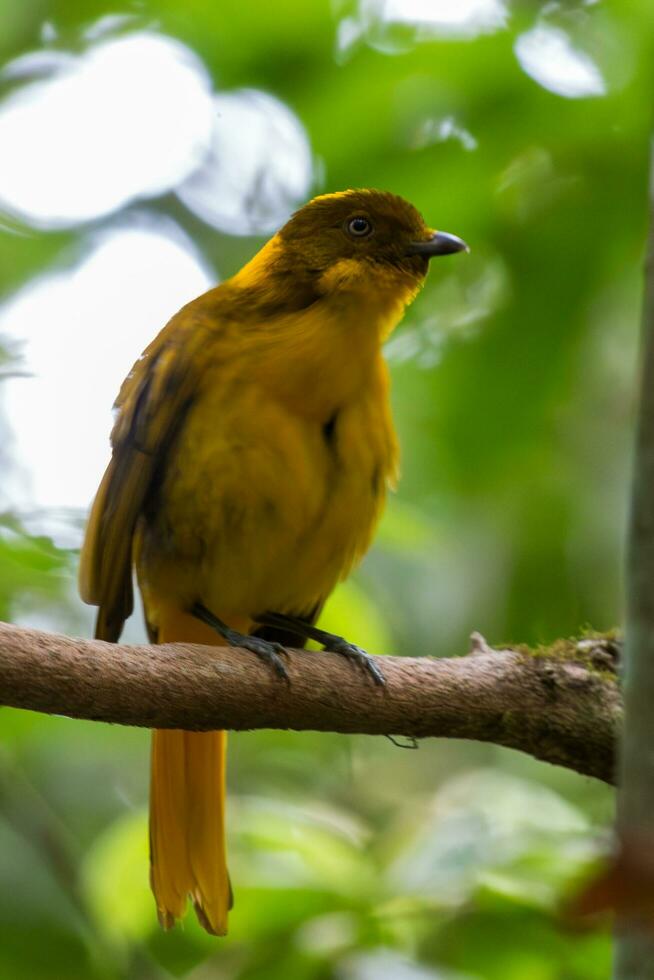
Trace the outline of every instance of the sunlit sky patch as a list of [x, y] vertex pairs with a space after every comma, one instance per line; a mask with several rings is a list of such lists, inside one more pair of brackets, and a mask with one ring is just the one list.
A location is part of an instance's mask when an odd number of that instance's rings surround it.
[[50, 59], [50, 77], [29, 83], [9, 96], [0, 108], [0, 207], [43, 226], [63, 226], [102, 216], [138, 197], [159, 194], [173, 187], [196, 168], [208, 151], [214, 121], [210, 82], [201, 62], [185, 47], [173, 39], [143, 32], [98, 44], [76, 59], [42, 51], [25, 56], [5, 70], [10, 74], [24, 73], [31, 63], [35, 74], [42, 74]]
[[540, 24], [517, 38], [514, 47], [515, 54], [523, 70], [540, 85], [556, 94], [569, 98], [578, 98], [600, 96], [606, 93], [606, 85], [600, 70], [588, 54], [575, 48], [564, 31], [548, 25]]
[[283, 223], [296, 205], [308, 196], [313, 179], [312, 155], [306, 132], [296, 117], [285, 104], [272, 96], [256, 90], [244, 89], [216, 95], [214, 102], [214, 126], [210, 153], [202, 166], [179, 187], [177, 193], [186, 206], [208, 223], [221, 230], [234, 234], [258, 234], [274, 230]]
[[42, 277], [21, 290], [0, 308], [0, 332], [11, 350], [23, 353], [19, 368], [32, 376], [7, 379], [0, 388], [4, 418], [9, 421], [12, 471], [3, 477], [1, 505], [23, 510], [33, 508], [88, 507], [109, 455], [108, 438], [112, 420], [111, 407], [121, 382], [144, 347], [180, 306], [209, 287], [213, 280], [190, 241], [171, 220], [150, 217], [106, 232], [94, 239], [90, 250], [75, 267]]

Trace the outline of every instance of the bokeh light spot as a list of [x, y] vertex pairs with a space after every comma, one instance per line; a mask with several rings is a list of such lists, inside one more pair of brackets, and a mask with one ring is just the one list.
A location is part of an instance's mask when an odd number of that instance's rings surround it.
[[8, 96], [0, 106], [0, 208], [39, 227], [65, 227], [110, 213], [136, 198], [154, 196], [173, 188], [197, 167], [209, 150], [213, 123], [213, 109], [210, 80], [201, 61], [186, 46], [171, 38], [144, 31], [91, 45], [81, 56], [43, 50], [25, 56], [5, 67], [5, 78], [32, 76], [32, 80]]
[[520, 35], [515, 42], [514, 51], [523, 71], [541, 86], [558, 95], [569, 98], [579, 98], [605, 95], [606, 85], [600, 70], [588, 54], [575, 48], [566, 33], [560, 29], [541, 23], [529, 31]]
[[433, 37], [443, 37], [470, 39], [482, 34], [495, 32], [505, 27], [508, 21], [508, 14], [505, 3], [500, 0], [362, 0], [360, 11], [362, 20], [370, 24], [377, 21], [387, 25], [409, 25], [416, 28], [418, 40], [426, 40]]
[[22, 355], [18, 368], [25, 376], [9, 378], [0, 389], [4, 417], [8, 420], [12, 467], [3, 481], [3, 507], [87, 508], [109, 456], [108, 438], [112, 422], [111, 408], [121, 382], [142, 350], [179, 307], [209, 287], [211, 278], [190, 241], [170, 219], [147, 219], [101, 234], [77, 267], [50, 274], [28, 285], [0, 308], [0, 331], [12, 351]]
[[297, 118], [284, 103], [264, 92], [248, 89], [218, 94], [214, 101], [214, 122], [211, 151], [203, 165], [176, 191], [184, 204], [204, 221], [225, 232], [244, 235], [265, 233], [275, 229], [286, 220], [293, 208], [307, 197], [313, 180], [313, 169], [310, 145], [304, 129]]
[[430, 145], [451, 140], [458, 142], [466, 151], [472, 151], [478, 148], [478, 142], [474, 135], [467, 129], [451, 114], [440, 118], [429, 117], [422, 120], [415, 132], [412, 143], [413, 149], [421, 149]]

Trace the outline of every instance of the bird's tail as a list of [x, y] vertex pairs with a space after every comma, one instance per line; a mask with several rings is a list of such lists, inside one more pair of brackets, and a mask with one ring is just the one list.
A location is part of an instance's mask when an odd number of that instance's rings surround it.
[[[225, 853], [225, 792], [226, 732], [190, 732], [179, 730], [155, 730], [152, 741], [150, 811], [151, 884], [161, 925], [168, 929], [184, 914], [188, 897], [192, 900], [200, 923], [210, 934], [223, 935], [227, 933], [228, 912], [233, 903]], [[185, 614], [162, 617], [157, 638], [159, 643], [179, 641], [223, 645], [218, 636]]]

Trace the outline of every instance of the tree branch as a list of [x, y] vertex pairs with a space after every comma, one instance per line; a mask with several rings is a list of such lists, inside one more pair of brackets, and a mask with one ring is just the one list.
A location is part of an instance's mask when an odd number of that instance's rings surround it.
[[382, 690], [343, 657], [323, 652], [287, 651], [288, 684], [278, 678], [250, 653], [239, 649], [175, 644], [155, 646], [126, 645], [74, 639], [0, 623], [0, 703], [8, 706], [132, 726], [196, 730], [272, 728], [423, 737], [432, 736], [481, 740], [519, 749], [541, 759], [610, 782], [613, 776], [614, 743], [621, 715], [621, 699], [615, 676], [615, 643], [609, 638], [555, 643], [554, 647], [533, 652], [524, 648], [492, 650], [477, 633], [468, 656], [444, 659], [376, 657], [388, 683]]

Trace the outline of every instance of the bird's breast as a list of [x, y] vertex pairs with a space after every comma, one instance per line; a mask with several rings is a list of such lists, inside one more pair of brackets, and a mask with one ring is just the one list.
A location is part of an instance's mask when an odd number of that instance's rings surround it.
[[258, 379], [222, 376], [220, 385], [206, 386], [185, 420], [160, 487], [142, 527], [137, 564], [147, 606], [149, 592], [174, 591], [176, 601], [201, 600], [225, 619], [269, 610], [303, 613], [323, 599], [365, 552], [396, 465], [395, 441], [387, 404], [385, 370], [381, 360], [373, 366], [367, 384], [345, 402], [329, 406], [330, 414], [298, 411], [284, 394]]

